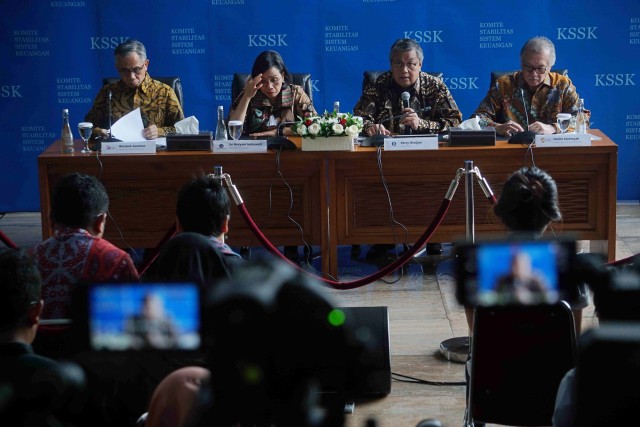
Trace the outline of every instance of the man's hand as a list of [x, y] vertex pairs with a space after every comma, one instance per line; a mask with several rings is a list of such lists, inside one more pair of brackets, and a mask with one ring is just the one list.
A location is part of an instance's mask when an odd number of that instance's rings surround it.
[[158, 136], [158, 130], [157, 125], [153, 124], [143, 130], [142, 133], [143, 137], [148, 140], [152, 140], [157, 138]]
[[538, 134], [544, 134], [548, 135], [556, 133], [556, 129], [554, 125], [549, 125], [539, 122], [535, 122], [531, 124], [530, 123], [528, 130], [529, 130]]
[[512, 121], [502, 124], [497, 124], [494, 126], [497, 134], [508, 137], [511, 137], [515, 133], [525, 131], [519, 124]]
[[377, 134], [386, 135], [391, 135], [390, 131], [384, 127], [384, 125], [379, 124], [375, 124], [366, 128], [366, 132], [368, 136], [377, 135]]
[[406, 108], [400, 113], [408, 115], [402, 119], [401, 122], [404, 126], [408, 126], [412, 129], [415, 130], [419, 127], [420, 123], [420, 119], [415, 111], [411, 108]]

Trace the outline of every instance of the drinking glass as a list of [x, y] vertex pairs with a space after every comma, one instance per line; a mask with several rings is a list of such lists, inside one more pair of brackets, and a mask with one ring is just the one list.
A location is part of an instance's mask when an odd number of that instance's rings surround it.
[[565, 113], [560, 113], [558, 114], [557, 115], [557, 123], [562, 133], [566, 133], [569, 127], [571, 120], [571, 114]]
[[93, 124], [90, 122], [79, 122], [78, 127], [79, 133], [84, 143], [84, 148], [80, 151], [83, 153], [90, 153], [91, 151], [88, 146], [88, 141], [92, 133]]
[[229, 133], [233, 140], [238, 140], [240, 137], [242, 133], [243, 127], [243, 122], [238, 120], [232, 120], [228, 122], [228, 127]]

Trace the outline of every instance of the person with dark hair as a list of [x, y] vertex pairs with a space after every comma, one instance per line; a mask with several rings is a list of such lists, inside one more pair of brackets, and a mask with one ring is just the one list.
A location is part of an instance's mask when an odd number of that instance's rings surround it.
[[236, 266], [244, 261], [242, 257], [231, 249], [225, 242], [225, 235], [229, 230], [231, 206], [228, 195], [219, 180], [210, 175], [194, 178], [183, 186], [179, 193], [176, 207], [177, 225], [180, 232], [198, 233], [206, 237], [219, 253], [223, 255], [226, 266], [231, 270]]
[[36, 246], [33, 251], [43, 281], [43, 297], [45, 304], [41, 317], [48, 319], [69, 318], [72, 294], [78, 283], [116, 281], [138, 281], [139, 277], [133, 262], [128, 254], [102, 238], [105, 228], [109, 199], [105, 188], [101, 182], [95, 177], [79, 173], [72, 173], [61, 178], [54, 187], [51, 199], [51, 219], [54, 229], [53, 236]]
[[145, 128], [141, 135], [147, 139], [155, 139], [175, 131], [174, 124], [184, 118], [183, 109], [174, 90], [166, 84], [151, 78], [148, 72], [149, 62], [145, 46], [139, 41], [134, 39], [128, 39], [114, 49], [115, 65], [121, 79], [115, 83], [104, 85], [98, 93], [89, 112], [85, 115], [85, 120], [94, 124], [93, 133], [94, 138], [108, 137], [109, 117], [109, 98], [111, 93], [111, 118], [114, 122], [135, 109], [140, 108]]
[[74, 364], [60, 363], [52, 359], [36, 354], [31, 345], [35, 339], [44, 303], [41, 297], [41, 278], [37, 267], [31, 255], [23, 249], [0, 249], [0, 389], [2, 393], [0, 400], [0, 424], [16, 426], [64, 426], [73, 424], [73, 400], [79, 398], [78, 394], [84, 385], [84, 372]]
[[[363, 132], [369, 136], [413, 133], [418, 134], [428, 134], [445, 132], [451, 127], [461, 124], [462, 115], [448, 88], [442, 80], [422, 71], [424, 56], [422, 48], [415, 40], [407, 38], [397, 39], [392, 45], [389, 54], [390, 70], [380, 75], [376, 80], [365, 87], [361, 96], [353, 110], [353, 114], [363, 118]], [[376, 244], [371, 246], [366, 256], [370, 261], [380, 258], [396, 246], [392, 244]], [[427, 253], [431, 255], [442, 255], [442, 244], [433, 242], [427, 244]], [[409, 93], [408, 107], [404, 108], [402, 93]], [[357, 256], [360, 250], [358, 244], [352, 248], [352, 254]], [[415, 112], [426, 107], [430, 107], [429, 111]], [[389, 120], [393, 117], [403, 114], [402, 118]]]
[[[567, 76], [551, 71], [556, 61], [556, 53], [554, 43], [546, 37], [539, 36], [529, 39], [520, 50], [520, 64], [521, 70], [498, 78], [472, 116], [478, 116], [481, 126], [493, 126], [497, 134], [509, 137], [515, 133], [528, 130], [540, 134], [552, 134], [561, 132], [556, 123], [558, 113], [577, 114], [579, 98], [574, 85]], [[585, 111], [588, 118], [590, 112]]]
[[512, 233], [520, 233], [531, 234], [538, 239], [551, 223], [561, 221], [562, 217], [559, 207], [557, 187], [552, 177], [544, 171], [535, 167], [523, 167], [511, 175], [504, 184], [498, 200], [494, 207], [494, 212]]
[[[523, 167], [515, 172], [505, 181], [499, 198], [493, 209], [495, 214], [505, 225], [511, 233], [510, 238], [541, 238], [549, 225], [562, 220], [562, 215], [560, 210], [556, 183], [548, 173], [536, 167]], [[573, 313], [577, 332], [581, 333], [582, 311], [589, 303], [589, 296], [588, 289], [585, 283], [580, 283], [570, 303]], [[466, 313], [470, 323], [470, 313]]]
[[[267, 50], [260, 53], [255, 59], [250, 76], [243, 90], [233, 102], [230, 108], [229, 120], [238, 120], [244, 122], [243, 133], [261, 137], [268, 136], [276, 136], [279, 123], [295, 121], [299, 117], [317, 114], [309, 97], [301, 86], [291, 84], [291, 76], [279, 52]], [[280, 127], [281, 131], [285, 134], [290, 135], [292, 131], [287, 127]]]
[[[383, 73], [372, 83], [365, 87], [361, 96], [353, 110], [354, 114], [363, 118], [364, 132], [368, 135], [380, 134], [384, 135], [397, 134], [406, 134], [410, 128], [412, 133], [421, 134], [439, 133], [447, 131], [449, 127], [460, 125], [462, 116], [449, 90], [443, 81], [420, 70], [423, 64], [424, 54], [420, 44], [413, 39], [403, 38], [395, 41], [391, 47], [389, 55], [390, 71]], [[401, 95], [404, 91], [410, 94], [408, 109], [404, 107]], [[388, 121], [391, 117], [405, 113], [405, 116], [396, 120]], [[418, 113], [415, 111], [429, 106], [431, 110]]]
[[229, 277], [234, 268], [245, 261], [229, 249], [226, 254], [217, 249], [222, 246], [220, 242], [216, 242], [202, 234], [190, 232], [182, 232], [169, 240], [162, 248], [155, 262], [146, 276], [147, 281], [159, 280], [168, 281], [188, 281], [197, 283], [203, 289], [208, 289], [221, 279]]

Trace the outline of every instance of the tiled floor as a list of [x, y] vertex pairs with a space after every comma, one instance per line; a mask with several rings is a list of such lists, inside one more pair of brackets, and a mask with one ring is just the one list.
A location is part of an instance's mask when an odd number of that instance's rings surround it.
[[[389, 308], [390, 325], [389, 329], [391, 362], [391, 369], [394, 375], [391, 395], [365, 402], [357, 402], [354, 414], [348, 416], [347, 427], [364, 427], [369, 419], [375, 419], [378, 427], [413, 427], [423, 418], [436, 418], [441, 420], [444, 426], [462, 426], [465, 406], [465, 387], [458, 384], [464, 381], [463, 364], [445, 360], [439, 353], [440, 344], [448, 339], [467, 335], [467, 327], [464, 311], [455, 298], [455, 284], [448, 272], [446, 257], [422, 257], [419, 261], [405, 268], [402, 276], [391, 276], [366, 286], [351, 290], [330, 289], [329, 293], [343, 306], [372, 306], [383, 305]], [[617, 260], [640, 252], [640, 205], [619, 204], [617, 208]], [[40, 213], [9, 213], [0, 219], [0, 229], [19, 246], [32, 246], [41, 240]], [[365, 246], [359, 261], [351, 261], [349, 255], [350, 247], [340, 248], [341, 259], [345, 260], [340, 271], [350, 277], [367, 275], [375, 270], [376, 266], [363, 261]], [[592, 305], [584, 311], [583, 330], [593, 326], [595, 322]], [[408, 382], [400, 381], [400, 375], [443, 384]], [[588, 244], [581, 245], [588, 250]], [[342, 280], [350, 280], [343, 275]]]

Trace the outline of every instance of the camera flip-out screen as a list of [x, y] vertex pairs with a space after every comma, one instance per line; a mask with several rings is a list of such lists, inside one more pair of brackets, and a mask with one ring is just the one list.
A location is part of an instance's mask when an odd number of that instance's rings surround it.
[[199, 287], [194, 283], [114, 283], [110, 284], [93, 284], [88, 289], [88, 314], [89, 338], [91, 349], [103, 351], [154, 350], [197, 350], [200, 345], [200, 314]]
[[567, 240], [520, 240], [516, 241], [488, 241], [471, 244], [462, 244], [457, 246], [458, 264], [458, 279], [457, 296], [464, 305], [494, 305], [554, 303], [561, 299], [571, 301], [576, 288], [573, 278], [572, 270], [575, 258], [575, 241]]

